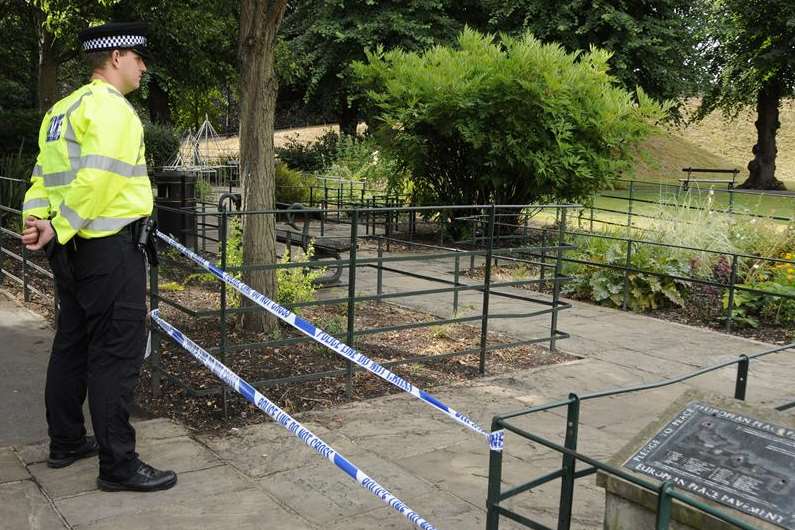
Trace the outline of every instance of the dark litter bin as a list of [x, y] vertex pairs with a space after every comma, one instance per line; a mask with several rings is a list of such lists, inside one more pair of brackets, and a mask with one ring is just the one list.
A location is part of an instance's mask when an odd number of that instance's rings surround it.
[[196, 193], [196, 184], [197, 176], [193, 173], [181, 171], [159, 171], [152, 174], [152, 181], [157, 189], [155, 200], [159, 230], [167, 234], [173, 235], [184, 245], [190, 248], [196, 248], [197, 236]]

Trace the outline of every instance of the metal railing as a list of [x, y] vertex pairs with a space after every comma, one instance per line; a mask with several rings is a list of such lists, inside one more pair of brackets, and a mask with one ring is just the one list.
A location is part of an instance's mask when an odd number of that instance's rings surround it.
[[[579, 395], [572, 393], [567, 398], [523, 410], [494, 416], [491, 426], [492, 432], [504, 429], [532, 442], [562, 454], [562, 461], [560, 469], [503, 490], [502, 478], [503, 452], [490, 450], [487, 502], [487, 530], [498, 530], [500, 518], [505, 517], [535, 530], [553, 530], [540, 522], [506, 507], [503, 503], [509, 499], [560, 479], [559, 507], [556, 530], [568, 530], [571, 526], [573, 513], [575, 481], [601, 471], [658, 495], [658, 504], [656, 516], [656, 530], [666, 530], [670, 525], [673, 499], [704, 512], [720, 520], [734, 525], [742, 530], [757, 530], [757, 527], [723, 510], [718, 509], [675, 488], [674, 482], [666, 481], [658, 485], [650, 480], [640, 478], [623, 469], [578, 452], [580, 416], [580, 404], [585, 401], [655, 389], [680, 383], [727, 367], [738, 365], [734, 388], [734, 399], [745, 400], [749, 374], [750, 361], [783, 351], [795, 349], [794, 343], [749, 355], [741, 355], [737, 358], [706, 367], [674, 378], [651, 383]], [[518, 426], [510, 420], [565, 407], [566, 412], [564, 441], [562, 445]], [[787, 403], [776, 408], [781, 411], [792, 408], [795, 404]], [[587, 464], [585, 468], [577, 469], [577, 463]]]
[[[612, 241], [624, 246], [623, 255], [616, 256], [622, 263], [610, 262], [605, 255], [603, 262], [569, 255], [563, 257], [564, 271], [574, 265], [615, 271], [623, 276], [620, 308], [625, 311], [630, 310], [630, 292], [633, 275], [646, 275], [665, 280], [714, 287], [725, 291], [727, 296], [722, 319], [726, 330], [730, 331], [737, 318], [738, 308], [736, 303], [737, 293], [742, 292], [784, 301], [795, 301], [795, 295], [757, 288], [742, 281], [743, 271], [752, 271], [755, 267], [784, 265], [795, 267], [795, 260], [692, 247], [581, 230], [566, 230], [564, 242], [579, 250], [588, 248], [590, 239]], [[691, 257], [708, 255], [726, 258], [728, 269], [725, 279], [699, 276], [692, 272], [688, 274], [678, 274], [634, 266], [632, 257], [643, 251], [643, 247], [654, 249], [665, 249], [675, 252], [682, 252]], [[541, 234], [541, 249], [545, 247], [549, 235], [556, 228], [529, 225], [526, 215], [522, 225], [502, 222], [496, 225], [509, 229], [509, 234], [497, 237], [498, 241], [529, 240], [533, 234]], [[537, 260], [546, 263], [547, 255], [543, 252], [526, 253], [533, 259], [524, 258], [521, 252], [507, 253], [498, 247], [495, 251], [495, 261], [499, 260], [534, 266]], [[468, 220], [480, 228], [475, 228], [472, 233], [482, 232], [483, 216], [472, 216]], [[566, 277], [576, 277], [569, 272]], [[479, 240], [475, 236], [473, 245]], [[541, 280], [545, 270], [541, 269]]]
[[[33, 293], [45, 299], [51, 298], [57, 309], [57, 299], [52, 272], [37, 262], [43, 259], [32, 259], [31, 253], [22, 245], [20, 232], [23, 222], [21, 210], [7, 205], [0, 205], [0, 281], [7, 278], [21, 287], [24, 301], [29, 302]], [[10, 186], [27, 187], [30, 183], [24, 180], [0, 177], [2, 186]], [[34, 284], [37, 280], [52, 286], [52, 293], [48, 294]], [[18, 228], [13, 231], [9, 226]]]
[[[562, 242], [565, 232], [566, 211], [573, 206], [552, 204], [541, 209], [561, 210], [558, 234], [545, 248], [521, 246], [522, 251], [543, 252], [552, 258], [542, 266], [546, 273], [544, 282], [553, 286], [549, 299], [502, 291], [506, 288], [541, 282], [535, 278], [509, 282], [494, 282], [489, 271], [493, 258], [494, 245], [488, 243], [479, 248], [472, 249], [465, 246], [441, 246], [403, 240], [400, 233], [390, 232], [390, 223], [372, 228], [369, 234], [361, 234], [362, 225], [369, 217], [382, 216], [388, 218], [448, 210], [486, 212], [487, 226], [493, 227], [501, 206], [455, 206], [386, 208], [343, 208], [340, 213], [349, 221], [343, 224], [328, 220], [324, 235], [314, 234], [316, 249], [329, 239], [346, 240], [349, 254], [339, 259], [320, 259], [311, 263], [312, 267], [342, 267], [347, 271], [346, 282], [335, 287], [346, 289], [346, 295], [294, 304], [291, 309], [330, 305], [345, 306], [345, 343], [352, 346], [360, 338], [386, 332], [454, 324], [481, 324], [479, 346], [456, 351], [413, 356], [381, 363], [386, 367], [408, 363], [427, 363], [460, 356], [477, 355], [480, 374], [486, 373], [489, 352], [531, 344], [545, 343], [554, 349], [558, 340], [569, 336], [558, 329], [558, 312], [571, 306], [560, 299], [561, 286], [567, 279], [560, 274], [563, 254], [570, 246]], [[159, 290], [160, 277], [153, 267], [150, 271], [151, 304], [153, 308], [165, 303], [193, 319], [217, 319], [220, 334], [217, 345], [206, 349], [223, 361], [243, 350], [281, 347], [311, 341], [307, 337], [293, 336], [254, 342], [232, 344], [229, 333], [229, 319], [242, 313], [262, 311], [258, 306], [231, 307], [224, 284], [219, 285], [219, 308], [194, 309], [186, 307]], [[357, 303], [390, 301], [419, 296], [437, 296], [450, 295], [450, 317], [362, 329], [355, 327]], [[215, 250], [219, 267], [233, 274], [243, 274], [247, 271], [275, 270], [307, 266], [306, 262], [266, 264], [247, 263], [242, 265], [228, 263], [229, 227], [232, 220], [256, 215], [276, 217], [286, 215], [284, 210], [266, 210], [251, 212], [229, 210], [223, 201], [217, 212], [191, 213], [206, 218], [199, 226], [214, 226], [213, 217], [218, 219], [218, 243]], [[490, 319], [549, 317], [548, 334], [507, 343], [492, 344], [488, 339]], [[264, 379], [252, 382], [256, 386], [263, 387], [343, 376], [348, 394], [352, 395], [354, 367], [346, 360], [346, 366], [335, 369]], [[150, 358], [153, 370], [181, 386], [190, 395], [200, 396], [222, 392], [221, 385], [208, 388], [192, 388], [164, 369], [160, 363], [158, 339], [153, 334], [153, 351]], [[415, 278], [437, 284], [433, 287], [422, 286], [385, 293], [384, 274]], [[508, 297], [528, 303], [528, 310], [520, 313], [497, 313], [489, 308], [492, 297]], [[465, 281], [460, 261], [472, 257], [482, 260], [486, 269], [483, 281], [475, 283]], [[480, 292], [481, 314], [459, 316], [459, 298], [466, 292]], [[453, 262], [453, 279], [448, 279], [418, 270], [422, 264]], [[364, 270], [375, 271], [375, 292], [361, 292], [357, 285]], [[389, 246], [396, 243], [413, 244], [421, 253], [389, 255]], [[323, 216], [328, 213], [322, 209], [298, 209], [289, 211], [295, 216]], [[377, 247], [364, 256], [356, 249], [364, 243]], [[401, 264], [412, 264], [409, 269], [401, 268]], [[203, 248], [198, 241], [193, 248]], [[161, 382], [153, 378], [153, 386]]]
[[[785, 222], [795, 222], [795, 215], [776, 215], [768, 212], [754, 211], [753, 205], [743, 205], [743, 202], [758, 200], [765, 198], [781, 202], [783, 211], [795, 212], [795, 193], [778, 193], [732, 188], [722, 189], [711, 186], [702, 189], [697, 183], [686, 189], [679, 185], [672, 184], [624, 179], [618, 179], [616, 189], [600, 192], [594, 195], [590, 205], [579, 210], [577, 214], [577, 225], [581, 228], [585, 225], [592, 232], [596, 226], [618, 226], [629, 227], [636, 226], [638, 219], [653, 219], [657, 217], [647, 212], [638, 211], [648, 207], [672, 207], [703, 211], [708, 210], [701, 204], [679, 204], [671, 201], [681, 197], [699, 197], [703, 194], [712, 194], [714, 202], [710, 209], [741, 217], [761, 218]], [[626, 207], [619, 209], [597, 205], [605, 199], [618, 201]], [[611, 217], [601, 219], [597, 214], [615, 214]], [[615, 216], [620, 216], [620, 222]]]

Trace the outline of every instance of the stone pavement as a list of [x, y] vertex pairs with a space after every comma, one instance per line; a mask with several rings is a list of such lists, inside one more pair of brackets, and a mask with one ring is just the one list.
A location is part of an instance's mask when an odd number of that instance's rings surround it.
[[[231, 431], [223, 436], [195, 435], [164, 419], [138, 422], [140, 452], [152, 465], [176, 469], [181, 474], [176, 488], [159, 494], [105, 493], [95, 490], [96, 463], [92, 458], [59, 471], [46, 468], [44, 444], [28, 444], [24, 436], [0, 451], [0, 528], [195, 528], [378, 529], [408, 528], [410, 524], [278, 426], [269, 423]], [[492, 416], [579, 393], [658, 380], [742, 354], [766, 350], [770, 345], [632, 314], [578, 303], [561, 315], [561, 328], [573, 335], [558, 346], [583, 357], [580, 361], [483, 378], [434, 390], [435, 395], [488, 428]], [[485, 441], [409, 396], [396, 395], [300, 415], [300, 421], [440, 529], [485, 529], [485, 505], [489, 450]], [[734, 370], [726, 369], [687, 383], [650, 391], [582, 403], [579, 450], [591, 456], [607, 459], [689, 386], [730, 395], [734, 387]], [[752, 362], [748, 400], [770, 406], [794, 399], [795, 352], [790, 351]], [[508, 434], [504, 459], [504, 488], [546, 473], [560, 466], [561, 456]], [[604, 498], [590, 476], [577, 482], [573, 529], [601, 528]], [[553, 527], [559, 494], [554, 484], [520, 495], [508, 505]], [[516, 424], [561, 442], [566, 418], [559, 410], [516, 419]], [[492, 328], [518, 338], [537, 336], [549, 327], [543, 320], [492, 320]], [[446, 317], [450, 310], [450, 296], [438, 295], [399, 301], [403, 305], [419, 307]], [[424, 282], [395, 275], [385, 275], [385, 292], [417, 288]], [[526, 312], [522, 302], [492, 296], [492, 311]], [[477, 293], [462, 294], [462, 312], [479, 310]], [[375, 271], [363, 272], [357, 282], [361, 291], [371, 291]], [[18, 317], [26, 323], [31, 314], [8, 309], [2, 316], [6, 325]], [[13, 395], [10, 378], [2, 379], [0, 402]], [[0, 344], [6, 345], [16, 325], [0, 326]], [[434, 274], [449, 274], [449, 264], [439, 264]], [[3, 352], [4, 365], [12, 366], [19, 361]], [[499, 528], [519, 528], [504, 518]], [[25, 421], [37, 421], [33, 409]]]

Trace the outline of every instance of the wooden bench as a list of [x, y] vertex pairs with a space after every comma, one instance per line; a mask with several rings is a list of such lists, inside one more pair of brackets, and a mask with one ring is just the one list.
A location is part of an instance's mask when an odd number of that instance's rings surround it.
[[[727, 184], [727, 189], [733, 189], [736, 184], [736, 179], [739, 173], [739, 169], [720, 169], [698, 168], [686, 167], [681, 170], [687, 173], [687, 177], [679, 180], [682, 191], [688, 191], [691, 183]], [[727, 179], [709, 178], [693, 178], [694, 174], [697, 176], [700, 174], [732, 174], [731, 180]]]
[[309, 231], [312, 217], [305, 212], [298, 212], [303, 218], [303, 223], [300, 230], [296, 223], [295, 212], [290, 213], [289, 210], [300, 210], [306, 208], [300, 203], [293, 203], [289, 205], [285, 203], [277, 203], [277, 208], [285, 210], [286, 214], [286, 223], [290, 228], [276, 228], [276, 240], [290, 247], [294, 245], [300, 247], [306, 252], [311, 243], [315, 252], [310, 260], [314, 261], [325, 258], [332, 258], [337, 261], [331, 265], [332, 273], [318, 279], [317, 283], [325, 285], [339, 282], [343, 268], [339, 262], [342, 258], [341, 253], [350, 251], [351, 247], [350, 241], [327, 237], [313, 237], [309, 235]]

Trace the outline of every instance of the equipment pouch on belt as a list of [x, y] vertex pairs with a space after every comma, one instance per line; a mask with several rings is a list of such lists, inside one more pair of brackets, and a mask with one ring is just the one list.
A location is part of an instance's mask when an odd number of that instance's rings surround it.
[[57, 280], [67, 285], [71, 285], [74, 281], [73, 275], [67, 252], [67, 247], [58, 242], [57, 236], [54, 236], [45, 247], [45, 252], [49, 261], [51, 269]]
[[142, 249], [146, 255], [149, 266], [157, 266], [159, 263], [155, 239], [155, 233], [157, 229], [157, 224], [153, 217], [149, 217], [142, 225], [137, 241], [138, 247]]

